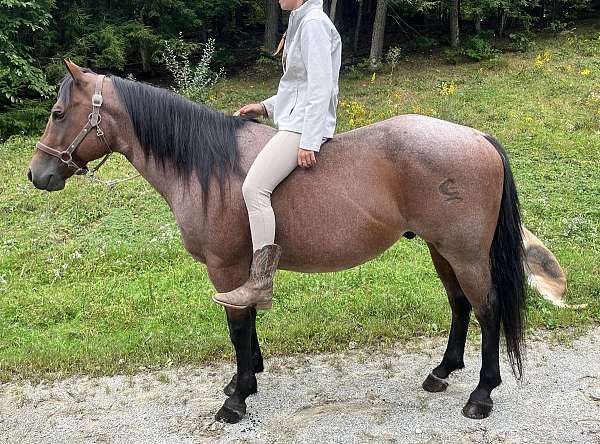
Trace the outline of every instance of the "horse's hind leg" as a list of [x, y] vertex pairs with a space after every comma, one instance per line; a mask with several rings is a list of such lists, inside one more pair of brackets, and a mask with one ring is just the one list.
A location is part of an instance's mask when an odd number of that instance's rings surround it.
[[446, 290], [452, 311], [452, 322], [446, 350], [440, 365], [433, 369], [422, 385], [425, 390], [431, 392], [437, 392], [444, 391], [448, 385], [446, 379], [453, 371], [464, 367], [463, 357], [471, 309], [471, 305], [465, 296], [462, 290], [451, 266], [429, 242], [428, 245], [434, 266]]
[[462, 262], [451, 260], [452, 267], [464, 293], [471, 304], [482, 331], [482, 364], [479, 383], [472, 393], [462, 411], [464, 416], [474, 419], [480, 419], [488, 417], [494, 405], [490, 396], [493, 389], [501, 383], [499, 360], [500, 323], [500, 307], [498, 298], [492, 286], [489, 258], [481, 258], [477, 261]]

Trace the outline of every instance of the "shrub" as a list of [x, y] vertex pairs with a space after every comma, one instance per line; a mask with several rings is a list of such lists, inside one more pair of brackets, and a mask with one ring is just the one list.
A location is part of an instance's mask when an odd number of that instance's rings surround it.
[[512, 42], [512, 46], [514, 50], [521, 52], [527, 52], [531, 50], [535, 47], [534, 34], [530, 31], [526, 30], [521, 32], [511, 33], [509, 36]]
[[173, 90], [189, 99], [197, 102], [204, 103], [208, 101], [208, 95], [210, 90], [224, 73], [223, 67], [217, 72], [212, 71], [210, 67], [215, 49], [215, 39], [208, 39], [199, 62], [195, 67], [191, 64], [189, 58], [192, 51], [197, 45], [185, 43], [180, 34], [179, 38], [169, 41], [164, 42], [163, 60], [168, 70], [174, 78], [175, 83]]
[[401, 55], [402, 55], [402, 50], [399, 46], [394, 46], [389, 49], [386, 55], [386, 60], [391, 67], [391, 75], [393, 75], [393, 73], [395, 66], [399, 63]]
[[468, 57], [473, 60], [477, 61], [488, 60], [495, 58], [501, 53], [498, 49], [494, 48], [491, 43], [487, 40], [479, 36], [475, 36], [468, 39], [465, 43], [463, 49], [463, 53]]

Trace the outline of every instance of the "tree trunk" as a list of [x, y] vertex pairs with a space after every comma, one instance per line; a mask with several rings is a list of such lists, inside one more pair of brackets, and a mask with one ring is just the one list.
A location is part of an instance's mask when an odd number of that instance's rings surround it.
[[376, 68], [379, 64], [382, 57], [387, 11], [387, 0], [378, 0], [376, 10], [373, 28], [370, 56], [370, 64], [372, 69]]
[[499, 37], [503, 37], [506, 22], [507, 16], [506, 10], [502, 9], [500, 11], [498, 27], [498, 35]]
[[560, 0], [554, 0], [553, 5], [551, 17], [551, 21], [553, 22], [560, 19], [561, 15], [561, 5]]
[[337, 7], [338, 0], [332, 0], [329, 14], [330, 19], [334, 24], [335, 22]]
[[356, 23], [354, 33], [353, 49], [353, 53], [356, 54], [358, 50], [358, 43], [360, 34], [360, 30], [362, 18], [363, 10], [364, 0], [358, 0], [358, 10]]
[[546, 2], [545, 0], [541, 0], [539, 10], [539, 14], [538, 16], [542, 25], [545, 25], [546, 24], [545, 15], [545, 10]]
[[272, 0], [266, 0], [266, 19], [263, 43], [264, 48], [268, 51], [274, 51], [277, 45], [278, 41], [278, 27], [280, 10], [279, 6], [277, 2]]
[[452, 47], [454, 48], [458, 47], [459, 43], [459, 0], [452, 0], [450, 7], [450, 42]]
[[476, 33], [480, 33], [481, 31], [481, 22], [482, 20], [481, 13], [478, 11], [474, 13], [474, 28]]
[[141, 57], [142, 63], [142, 69], [144, 73], [148, 73], [152, 71], [150, 51], [147, 45], [142, 44], [142, 46], [140, 46], [139, 51]]

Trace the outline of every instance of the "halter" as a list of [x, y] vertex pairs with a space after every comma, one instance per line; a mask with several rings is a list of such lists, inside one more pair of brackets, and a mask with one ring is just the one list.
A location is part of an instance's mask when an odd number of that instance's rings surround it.
[[74, 174], [79, 175], [86, 175], [90, 172], [87, 168], [79, 166], [73, 159], [72, 155], [77, 148], [94, 127], [97, 135], [104, 144], [108, 151], [100, 162], [91, 172], [93, 178], [100, 167], [103, 165], [113, 152], [105, 137], [104, 133], [100, 126], [101, 119], [100, 108], [103, 102], [102, 91], [105, 75], [98, 75], [95, 85], [95, 90], [91, 100], [92, 104], [92, 112], [88, 117], [88, 121], [83, 128], [67, 148], [62, 151], [56, 149], [48, 146], [40, 142], [36, 143], [36, 148], [48, 154], [61, 160], [68, 167], [75, 170]]

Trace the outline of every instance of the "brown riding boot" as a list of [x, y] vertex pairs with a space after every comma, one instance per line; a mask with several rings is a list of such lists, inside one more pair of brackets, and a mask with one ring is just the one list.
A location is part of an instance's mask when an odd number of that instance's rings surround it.
[[213, 296], [213, 301], [219, 304], [229, 307], [242, 309], [251, 306], [256, 306], [257, 309], [270, 309], [272, 305], [272, 300], [273, 280], [281, 253], [281, 247], [276, 244], [269, 244], [254, 252], [253, 255], [249, 278], [243, 285], [232, 291], [225, 293], [219, 293]]

